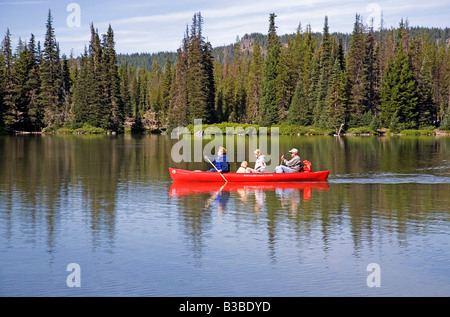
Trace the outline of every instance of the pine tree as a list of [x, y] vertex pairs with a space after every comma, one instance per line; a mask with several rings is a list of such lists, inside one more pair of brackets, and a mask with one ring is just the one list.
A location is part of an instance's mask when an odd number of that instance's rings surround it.
[[306, 91], [304, 87], [303, 80], [298, 80], [289, 110], [286, 122], [289, 124], [308, 126], [311, 122], [309, 110], [309, 104]]
[[439, 104], [438, 117], [439, 121], [443, 121], [444, 117], [448, 112], [448, 108], [450, 105], [450, 51], [443, 42], [439, 47], [436, 48], [436, 62], [435, 71], [433, 76], [434, 80], [433, 87], [433, 98], [438, 106]]
[[325, 112], [329, 115], [329, 128], [335, 128], [336, 134], [340, 134], [340, 131], [344, 126], [346, 122], [347, 106], [348, 99], [347, 92], [348, 86], [346, 73], [344, 69], [340, 59], [336, 57], [335, 62], [333, 69], [333, 74], [330, 83], [330, 90], [328, 95], [329, 101], [329, 110]]
[[126, 63], [120, 65], [118, 69], [119, 76], [120, 80], [120, 93], [123, 106], [123, 114], [124, 118], [128, 118], [133, 116], [131, 97], [131, 83], [132, 79], [130, 73], [130, 66]]
[[88, 69], [88, 75], [87, 79], [91, 90], [87, 93], [90, 95], [88, 108], [89, 118], [88, 123], [93, 126], [105, 129], [109, 129], [109, 112], [107, 107], [108, 97], [107, 79], [105, 75], [106, 72], [103, 60], [103, 50], [98, 32], [94, 27], [92, 22], [90, 26], [91, 34], [91, 39], [89, 45], [89, 55], [87, 67]]
[[406, 128], [416, 128], [418, 112], [418, 97], [417, 84], [412, 72], [412, 69], [407, 55], [404, 50], [401, 36], [395, 56], [389, 60], [386, 71], [381, 92], [381, 107], [380, 105], [382, 123], [387, 127], [393, 118], [398, 118], [399, 122]]
[[188, 48], [189, 42], [187, 29], [183, 42], [182, 47], [177, 50], [177, 61], [176, 63], [173, 90], [169, 114], [168, 129], [171, 130], [177, 127], [189, 125], [188, 92], [187, 87], [188, 65]]
[[328, 111], [329, 87], [333, 71], [334, 62], [333, 53], [333, 45], [335, 44], [329, 32], [328, 19], [326, 16], [325, 18], [323, 33], [321, 45], [319, 50], [320, 54], [318, 67], [319, 67], [317, 87], [315, 100], [315, 104], [313, 104], [313, 125], [322, 128], [329, 128], [329, 115]]
[[215, 92], [216, 90], [215, 99], [215, 110], [217, 122], [225, 122], [224, 113], [224, 89], [225, 83], [224, 85], [225, 80], [224, 75], [224, 66], [216, 60], [214, 62], [214, 74]]
[[161, 112], [161, 116], [163, 124], [167, 126], [167, 120], [168, 112], [170, 108], [170, 101], [172, 96], [173, 78], [174, 74], [171, 59], [169, 54], [166, 59], [164, 73], [162, 78], [161, 99], [162, 107]]
[[32, 33], [30, 40], [28, 44], [28, 53], [29, 51], [28, 59], [28, 63], [30, 71], [27, 84], [28, 98], [28, 115], [30, 122], [30, 129], [33, 131], [41, 131], [43, 127], [43, 110], [40, 106], [38, 98], [40, 93], [40, 86], [41, 86], [38, 55], [38, 52], [35, 41], [35, 37]]
[[235, 64], [231, 63], [231, 64], [226, 61], [224, 66], [223, 73], [223, 79], [221, 87], [221, 103], [222, 113], [221, 117], [222, 117], [221, 121], [231, 121], [234, 119], [232, 118], [234, 107], [235, 86], [234, 83], [234, 70]]
[[117, 64], [117, 59], [115, 50], [114, 33], [110, 24], [107, 31], [107, 33], [103, 36], [102, 59], [103, 66], [102, 66], [105, 97], [104, 104], [109, 115], [108, 129], [115, 131], [121, 131], [123, 127], [124, 108], [120, 92], [120, 81]]
[[162, 80], [162, 76], [163, 72], [162, 68], [158, 61], [155, 59], [152, 64], [151, 71], [149, 75], [149, 101], [150, 109], [154, 112], [159, 113], [162, 107], [161, 92], [159, 88]]
[[10, 92], [13, 96], [13, 102], [10, 109], [11, 113], [11, 129], [19, 131], [28, 131], [30, 128], [30, 124], [28, 114], [29, 99], [28, 83], [29, 74], [31, 73], [31, 68], [28, 48], [27, 43], [23, 43], [20, 39], [14, 60], [13, 70], [14, 76], [14, 89]]
[[4, 115], [5, 110], [4, 99], [5, 94], [6, 76], [6, 70], [3, 52], [3, 45], [1, 50], [0, 48], [0, 134], [7, 133], [6, 128], [3, 117]]
[[3, 108], [2, 119], [4, 124], [7, 131], [11, 132], [14, 128], [16, 109], [15, 98], [16, 100], [16, 79], [14, 75], [14, 59], [11, 47], [11, 34], [8, 28], [5, 37], [2, 43], [2, 53], [4, 62], [3, 91]]
[[319, 49], [315, 54], [312, 61], [311, 70], [310, 83], [308, 93], [308, 109], [305, 109], [306, 119], [307, 125], [314, 125], [315, 108], [318, 102], [318, 92], [320, 76], [320, 54]]
[[277, 87], [278, 67], [279, 59], [281, 52], [280, 43], [276, 32], [275, 19], [276, 15], [272, 12], [269, 19], [269, 24], [268, 43], [267, 54], [264, 65], [261, 92], [259, 120], [260, 125], [270, 126], [278, 122], [279, 117], [277, 99]]
[[61, 90], [62, 108], [61, 119], [62, 117], [62, 122], [66, 123], [72, 121], [71, 115], [72, 99], [71, 88], [73, 84], [70, 74], [69, 65], [69, 61], [64, 53], [61, 58], [61, 77], [62, 85]]
[[369, 107], [369, 83], [368, 72], [369, 74], [367, 55], [366, 56], [367, 44], [366, 35], [364, 32], [364, 27], [361, 20], [360, 15], [357, 14], [351, 39], [347, 62], [347, 71], [349, 82], [350, 91], [349, 92], [349, 111], [350, 121], [349, 125], [353, 127], [359, 125], [364, 113]]
[[308, 25], [305, 32], [301, 38], [300, 50], [299, 54], [301, 64], [299, 69], [300, 71], [300, 78], [302, 79], [305, 92], [309, 91], [311, 83], [311, 74], [314, 56], [316, 48], [316, 40], [312, 36], [311, 26]]
[[150, 96], [149, 87], [150, 75], [148, 70], [144, 68], [142, 68], [138, 70], [138, 83], [139, 89], [137, 113], [138, 114], [142, 117], [145, 113], [146, 111], [150, 109], [150, 102], [149, 98]]
[[379, 101], [379, 80], [378, 76], [379, 71], [378, 69], [378, 65], [376, 61], [377, 53], [377, 49], [373, 27], [372, 27], [366, 37], [366, 51], [365, 58], [367, 73], [366, 71], [367, 81], [367, 100], [366, 107], [365, 111], [376, 115], [378, 111]]
[[301, 34], [301, 29], [298, 30], [294, 44], [295, 50], [299, 50], [296, 54], [294, 53], [296, 62], [299, 66], [298, 67], [299, 75], [291, 102], [287, 119], [287, 123], [292, 124], [299, 124], [305, 126], [311, 125], [313, 120], [313, 108], [317, 103], [317, 89], [319, 84], [320, 62], [320, 56], [316, 49], [316, 43], [312, 36], [310, 24], [308, 25], [305, 33]]
[[39, 98], [40, 107], [44, 110], [44, 126], [61, 126], [63, 123], [61, 119], [61, 106], [62, 102], [61, 97], [62, 86], [61, 71], [61, 67], [58, 44], [57, 44], [54, 31], [52, 24], [53, 18], [49, 10], [46, 28], [47, 28], [44, 45], [41, 58], [40, 66], [41, 84]]
[[278, 121], [282, 123], [286, 119], [299, 76], [299, 67], [301, 62], [296, 54], [299, 51], [294, 43], [298, 43], [300, 41], [294, 42], [290, 40], [287, 47], [281, 50], [280, 59], [278, 64], [277, 89]]
[[262, 73], [263, 59], [261, 53], [261, 49], [258, 41], [255, 41], [254, 46], [251, 58], [249, 62], [248, 80], [246, 82], [246, 118], [245, 122], [252, 123], [257, 119], [259, 108], [259, 104], [261, 91]]
[[187, 86], [188, 94], [188, 98], [189, 118], [191, 123], [195, 119], [203, 119], [205, 123], [211, 123], [215, 121], [214, 107], [215, 95], [214, 85], [213, 64], [212, 49], [210, 43], [205, 43], [202, 32], [203, 19], [200, 12], [194, 15], [189, 39], [188, 52]]
[[79, 71], [77, 71], [77, 77], [74, 84], [73, 103], [73, 122], [81, 126], [84, 123], [94, 124], [91, 119], [90, 108], [91, 104], [92, 90], [93, 87], [90, 87], [91, 82], [90, 78], [89, 67], [89, 57], [88, 52], [86, 47], [84, 53], [80, 58], [80, 64]]
[[437, 115], [437, 108], [433, 102], [432, 93], [432, 86], [433, 82], [432, 71], [432, 66], [430, 58], [426, 52], [422, 60], [421, 65], [419, 76], [418, 88], [419, 106], [418, 105], [419, 116], [418, 120], [419, 126], [428, 126], [433, 124], [433, 119], [436, 119]]
[[246, 80], [247, 72], [245, 57], [242, 53], [239, 42], [236, 42], [235, 47], [235, 52], [233, 72], [232, 76], [233, 78], [233, 101], [232, 112], [230, 116], [231, 122], [243, 122], [246, 111], [246, 95], [245, 84]]

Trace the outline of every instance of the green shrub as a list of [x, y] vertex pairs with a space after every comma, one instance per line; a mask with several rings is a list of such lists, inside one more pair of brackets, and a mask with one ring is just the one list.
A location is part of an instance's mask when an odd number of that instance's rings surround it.
[[364, 134], [375, 135], [379, 133], [367, 126], [363, 126], [361, 127], [351, 128], [345, 132], [348, 134], [350, 134], [359, 135]]
[[418, 129], [420, 130], [414, 129], [405, 129], [400, 132], [401, 135], [410, 136], [430, 135], [434, 135], [435, 134], [434, 130], [426, 129]]

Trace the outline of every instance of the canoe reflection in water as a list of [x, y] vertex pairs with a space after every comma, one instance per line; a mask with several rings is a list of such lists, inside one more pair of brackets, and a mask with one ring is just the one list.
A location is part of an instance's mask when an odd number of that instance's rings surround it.
[[305, 201], [309, 201], [313, 190], [325, 191], [329, 190], [328, 182], [283, 182], [279, 183], [269, 182], [236, 183], [231, 182], [227, 183], [221, 182], [173, 182], [169, 192], [169, 196], [174, 197], [179, 197], [189, 195], [194, 195], [202, 193], [211, 193], [211, 197], [206, 201], [205, 206], [209, 207], [212, 203], [216, 202], [220, 211], [225, 210], [231, 192], [236, 192], [239, 196], [242, 202], [246, 203], [250, 196], [254, 196], [255, 206], [255, 213], [259, 212], [262, 207], [265, 203], [267, 191], [275, 191], [276, 196], [280, 199], [282, 207], [290, 205], [290, 207], [296, 209], [302, 198]]

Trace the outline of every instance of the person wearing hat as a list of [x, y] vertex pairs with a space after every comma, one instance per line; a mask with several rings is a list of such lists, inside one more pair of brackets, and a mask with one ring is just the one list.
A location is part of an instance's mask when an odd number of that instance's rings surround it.
[[248, 168], [248, 171], [252, 173], [261, 173], [265, 172], [266, 166], [265, 160], [265, 156], [263, 155], [261, 155], [261, 153], [259, 149], [255, 149], [254, 153], [256, 157], [255, 167], [254, 169], [250, 168]]
[[284, 154], [281, 158], [281, 162], [285, 164], [287, 166], [281, 165], [277, 166], [274, 171], [276, 173], [286, 173], [301, 172], [303, 165], [302, 161], [299, 155], [298, 156], [298, 151], [295, 147], [289, 151], [290, 155], [291, 153], [292, 159], [288, 161], [284, 158]]

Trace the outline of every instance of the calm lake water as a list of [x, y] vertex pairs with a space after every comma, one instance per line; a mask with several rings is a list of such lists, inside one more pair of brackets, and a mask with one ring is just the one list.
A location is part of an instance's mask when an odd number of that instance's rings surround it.
[[[330, 169], [329, 182], [290, 186], [232, 186], [219, 183], [206, 186], [172, 184], [167, 168], [210, 169], [208, 162], [173, 163], [170, 152], [176, 141], [167, 136], [77, 136], [40, 135], [34, 136], [0, 136], [0, 296], [288, 296], [450, 296], [450, 137], [364, 137], [279, 137], [279, 154], [287, 154], [292, 147], [298, 148], [302, 158], [311, 161], [314, 170]], [[68, 278], [72, 271], [66, 269], [70, 263], [77, 263], [80, 269], [72, 281], [80, 281], [80, 287], [68, 287]], [[238, 169], [238, 163], [232, 163], [232, 170]], [[379, 265], [372, 271], [371, 262]], [[380, 281], [379, 287], [370, 287]]]

